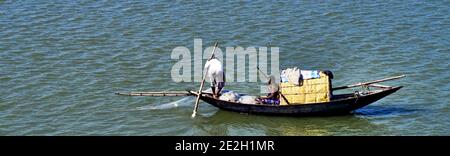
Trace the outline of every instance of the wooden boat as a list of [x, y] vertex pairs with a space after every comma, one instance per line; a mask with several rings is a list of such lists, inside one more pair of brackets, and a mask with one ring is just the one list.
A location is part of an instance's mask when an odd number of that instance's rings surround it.
[[[331, 98], [330, 102], [317, 103], [303, 104], [293, 105], [295, 104], [287, 105], [276, 105], [254, 104], [246, 104], [226, 101], [213, 98], [210, 93], [203, 93], [200, 99], [205, 102], [221, 109], [231, 111], [238, 112], [255, 114], [278, 115], [310, 116], [315, 115], [333, 115], [349, 113], [355, 110], [370, 104], [395, 92], [402, 88], [402, 86], [398, 86], [396, 87], [390, 87], [363, 93], [364, 94], [358, 93], [335, 95]], [[196, 92], [191, 91], [190, 94], [197, 96]]]
[[[370, 104], [387, 96], [401, 89], [404, 86], [395, 86], [395, 87], [376, 84], [377, 83], [405, 77], [404, 74], [400, 76], [392, 77], [378, 80], [333, 88], [331, 90], [338, 90], [362, 86], [363, 90], [362, 92], [358, 92], [343, 94], [333, 95], [329, 102], [301, 104], [277, 105], [255, 104], [249, 104], [226, 101], [214, 98], [213, 98], [211, 93], [202, 92], [200, 99], [201, 100], [218, 108], [229, 111], [255, 114], [276, 115], [306, 116], [319, 115], [328, 115], [345, 114]], [[116, 93], [117, 95], [136, 96], [198, 96], [198, 92], [194, 91], [173, 91], [171, 92], [142, 92], [120, 93]], [[369, 90], [370, 86], [372, 88], [376, 88], [375, 90], [371, 89]]]

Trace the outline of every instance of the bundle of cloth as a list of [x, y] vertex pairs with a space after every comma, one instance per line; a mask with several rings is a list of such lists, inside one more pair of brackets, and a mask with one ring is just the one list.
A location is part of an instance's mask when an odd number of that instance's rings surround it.
[[240, 97], [240, 95], [239, 94], [232, 91], [222, 91], [222, 93], [219, 98], [221, 100], [233, 102], [238, 102]]
[[282, 70], [280, 75], [281, 79], [281, 82], [289, 82], [298, 86], [299, 85], [301, 85], [302, 80], [311, 79], [320, 78], [320, 71], [318, 70], [301, 70], [296, 67], [292, 68], [288, 68], [284, 70]]
[[248, 104], [257, 104], [257, 97], [255, 96], [242, 95], [232, 91], [223, 91], [223, 92], [219, 98], [221, 100], [233, 102], [236, 102]]
[[245, 96], [240, 96], [238, 103], [239, 101], [239, 103], [250, 104], [256, 104], [258, 103], [257, 98], [258, 97], [254, 96], [244, 95]]

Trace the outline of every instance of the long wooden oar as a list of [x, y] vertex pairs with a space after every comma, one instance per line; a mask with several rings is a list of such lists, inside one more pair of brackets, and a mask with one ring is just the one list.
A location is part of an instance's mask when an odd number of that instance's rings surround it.
[[118, 92], [114, 93], [117, 95], [132, 96], [152, 96], [159, 97], [164, 96], [194, 96], [194, 95], [186, 91], [162, 91], [160, 92], [134, 92], [124, 93]]
[[[128, 96], [150, 96], [154, 97], [177, 96], [197, 96], [198, 94], [197, 92], [193, 91], [185, 90], [187, 91], [170, 91], [152, 92], [127, 92], [129, 93], [118, 92], [114, 93], [117, 95]], [[202, 94], [208, 93], [206, 92], [202, 92]]]
[[[209, 68], [207, 68], [203, 76], [202, 83], [201, 81], [200, 87], [199, 89], [197, 98], [195, 103], [193, 112], [191, 117], [194, 118], [195, 118], [198, 108], [198, 104], [199, 104], [200, 97], [202, 94], [203, 86], [206, 79], [207, 73]], [[216, 42], [213, 49], [210, 59], [212, 59], [214, 57], [214, 53], [216, 49], [218, 46], [218, 42]]]
[[350, 88], [366, 85], [382, 82], [391, 80], [398, 79], [405, 77], [405, 75], [401, 75], [399, 76], [391, 77], [378, 80], [371, 81], [360, 83], [358, 83], [350, 85], [338, 87], [332, 88], [332, 90], [338, 90]]

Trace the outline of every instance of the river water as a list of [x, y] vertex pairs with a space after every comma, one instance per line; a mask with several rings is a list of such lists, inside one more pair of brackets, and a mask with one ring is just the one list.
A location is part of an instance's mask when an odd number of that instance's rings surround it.
[[[0, 0], [0, 135], [450, 135], [450, 110], [449, 101], [450, 5], [449, 1], [371, 1], [353, 2], [349, 1], [309, 2], [234, 1], [230, 2], [206, 1], [193, 2], [143, 1], [68, 1], [20, 1]], [[185, 46], [192, 51], [194, 39], [202, 39], [204, 47], [213, 45], [214, 41], [220, 41], [221, 48], [239, 46], [246, 47], [257, 46], [280, 47], [280, 68], [297, 66], [303, 69], [329, 69], [335, 74], [333, 86], [337, 86], [403, 74], [408, 76], [403, 79], [383, 84], [406, 86], [398, 92], [348, 115], [329, 117], [280, 117], [253, 115], [223, 111], [204, 103], [200, 103], [199, 114], [195, 120], [190, 118], [195, 99], [183, 97], [126, 97], [113, 95], [117, 91], [149, 91], [197, 89], [199, 82], [177, 83], [172, 81], [170, 70], [178, 60], [169, 57], [176, 46]], [[259, 93], [258, 83], [247, 83], [229, 82], [226, 89], [255, 94]]]

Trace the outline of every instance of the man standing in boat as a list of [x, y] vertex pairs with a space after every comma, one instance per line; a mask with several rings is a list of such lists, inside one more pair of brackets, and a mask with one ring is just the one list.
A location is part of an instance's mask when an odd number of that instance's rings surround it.
[[214, 98], [218, 98], [220, 94], [220, 93], [223, 88], [225, 84], [225, 76], [222, 63], [213, 55], [206, 63], [204, 67], [204, 69], [207, 73], [208, 78], [209, 77], [211, 85], [211, 87], [213, 95]]

